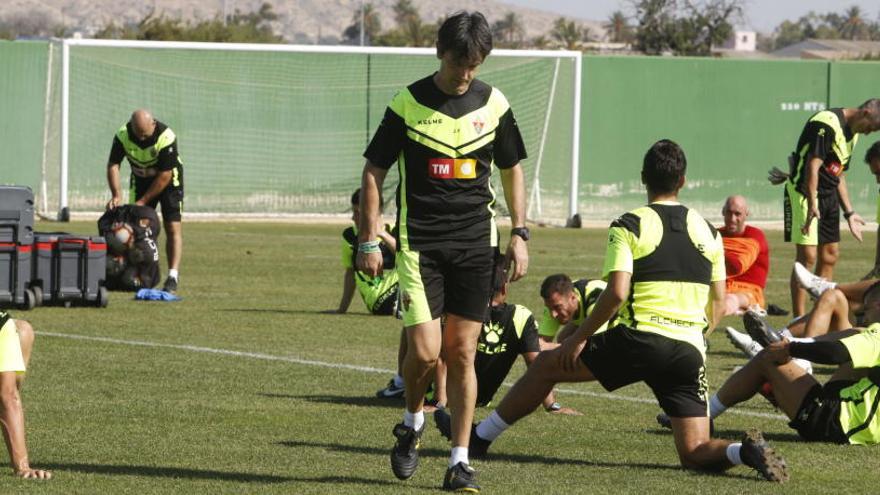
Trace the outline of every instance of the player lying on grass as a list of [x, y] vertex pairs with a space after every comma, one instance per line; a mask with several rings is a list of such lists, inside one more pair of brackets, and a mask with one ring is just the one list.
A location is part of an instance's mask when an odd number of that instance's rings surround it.
[[[559, 345], [555, 343], [539, 343], [538, 328], [530, 311], [523, 306], [506, 303], [509, 283], [503, 257], [496, 261], [493, 283], [494, 294], [491, 303], [489, 316], [483, 327], [479, 340], [475, 362], [478, 390], [476, 403], [478, 407], [487, 406], [509, 373], [517, 358], [520, 354], [528, 367], [533, 363], [542, 348], [554, 348]], [[543, 399], [543, 407], [548, 413], [568, 415], [582, 415], [572, 408], [561, 406], [555, 399], [555, 395], [552, 391]], [[435, 423], [444, 437], [451, 440], [451, 419], [448, 412], [441, 408], [434, 412]], [[562, 275], [566, 280], [571, 291], [571, 281], [567, 276]]]
[[[475, 427], [471, 437], [470, 453], [486, 454], [490, 444], [515, 422], [534, 411], [556, 383], [598, 381], [609, 391], [637, 382], [646, 382], [671, 420], [674, 441], [680, 462], [686, 468], [701, 470], [722, 470], [742, 463], [756, 469], [768, 480], [785, 481], [788, 477], [786, 465], [756, 430], [749, 431], [740, 444], [711, 438], [706, 393], [704, 331], [713, 325], [722, 312], [725, 292], [725, 276], [722, 245], [718, 232], [698, 214], [678, 203], [678, 194], [685, 182], [686, 158], [680, 147], [672, 141], [663, 140], [654, 144], [645, 155], [640, 179], [646, 185], [649, 204], [621, 216], [611, 224], [603, 273], [608, 285], [599, 297], [593, 310], [577, 330], [556, 349], [542, 352], [487, 419]], [[602, 333], [594, 333], [616, 315], [615, 326]], [[706, 315], [711, 293], [712, 315]]]
[[[710, 400], [710, 416], [714, 419], [727, 409], [754, 396], [767, 381], [771, 384], [776, 404], [792, 420], [789, 424], [804, 440], [866, 445], [880, 443], [880, 417], [876, 414], [880, 399], [880, 324], [874, 324], [863, 331], [853, 329], [835, 332], [813, 338], [785, 338], [767, 325], [762, 327], [768, 346], [745, 366], [731, 376]], [[801, 358], [815, 363], [840, 365], [824, 386], [792, 362], [792, 358]], [[880, 285], [875, 285], [865, 297], [867, 319], [874, 322], [880, 320]]]
[[16, 476], [31, 479], [50, 479], [53, 474], [49, 471], [31, 468], [29, 462], [26, 444], [24, 415], [20, 393], [24, 378], [24, 374], [33, 348], [34, 334], [32, 327], [27, 321], [12, 319], [10, 315], [0, 309], [0, 421], [13, 470]]
[[[865, 298], [869, 290], [876, 284], [878, 280], [868, 280], [838, 284], [814, 275], [801, 265], [796, 262], [794, 272], [799, 284], [816, 300], [814, 307], [808, 314], [793, 320], [780, 330], [781, 335], [789, 337], [816, 337], [828, 333], [843, 330], [878, 322], [864, 318]], [[725, 330], [732, 344], [744, 352], [747, 357], [753, 357], [764, 347], [749, 335], [737, 331], [727, 326]], [[752, 320], [758, 316], [751, 315]]]

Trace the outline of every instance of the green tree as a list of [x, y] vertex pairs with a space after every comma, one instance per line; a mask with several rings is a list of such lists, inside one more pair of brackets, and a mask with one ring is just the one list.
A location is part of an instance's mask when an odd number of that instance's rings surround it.
[[608, 34], [608, 41], [616, 43], [630, 43], [633, 39], [633, 32], [632, 28], [629, 24], [626, 16], [622, 11], [618, 10], [610, 15], [607, 22], [603, 26]]
[[525, 30], [520, 16], [513, 12], [509, 12], [501, 19], [496, 21], [492, 26], [494, 42], [499, 46], [514, 48], [522, 46], [525, 34]]
[[[379, 15], [374, 6], [370, 1], [363, 5], [364, 41], [365, 45], [371, 45], [373, 40], [377, 38], [381, 31], [381, 21]], [[343, 31], [342, 38], [347, 41], [359, 44], [360, 40], [361, 18], [361, 10], [360, 6], [353, 11], [351, 24]]]
[[554, 25], [550, 33], [551, 38], [555, 41], [558, 46], [567, 50], [578, 50], [582, 48], [584, 42], [592, 40], [592, 34], [589, 28], [580, 25], [574, 21], [564, 17], [560, 17], [555, 20]]
[[660, 54], [668, 51], [678, 55], [709, 56], [712, 48], [726, 41], [733, 32], [732, 21], [742, 13], [742, 0], [707, 0], [699, 3], [689, 0], [638, 0], [635, 5], [636, 16], [638, 23], [635, 39], [635, 44], [638, 49], [648, 54]]
[[412, 46], [416, 47], [433, 46], [435, 40], [436, 30], [433, 24], [423, 22], [417, 8], [413, 5], [411, 0], [397, 0], [392, 7], [396, 28], [384, 33], [376, 39], [376, 44], [388, 46]]
[[856, 40], [869, 39], [869, 27], [863, 17], [861, 9], [857, 6], [853, 6], [848, 8], [842, 18], [838, 29], [842, 39]]
[[269, 23], [279, 18], [269, 3], [263, 3], [257, 12], [243, 13], [237, 10], [225, 19], [220, 16], [192, 24], [179, 19], [168, 18], [163, 15], [155, 16], [153, 10], [136, 24], [121, 26], [111, 23], [106, 25], [94, 35], [98, 38], [179, 41], [271, 43], [283, 42], [283, 37], [275, 35]]

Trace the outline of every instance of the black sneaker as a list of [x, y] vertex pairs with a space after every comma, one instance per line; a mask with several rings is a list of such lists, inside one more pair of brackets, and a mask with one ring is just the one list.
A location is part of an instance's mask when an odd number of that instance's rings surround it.
[[781, 482], [787, 481], [789, 477], [785, 460], [769, 445], [757, 429], [751, 429], [745, 433], [742, 442], [742, 446], [740, 452], [740, 456], [744, 464], [756, 470], [768, 481]]
[[435, 424], [441, 435], [448, 440], [451, 441], [452, 434], [451, 429], [451, 417], [447, 411], [443, 408], [439, 408], [433, 413]]
[[455, 466], [448, 468], [444, 478], [443, 489], [460, 493], [480, 493], [480, 487], [476, 482], [476, 471], [472, 469], [469, 465], [459, 461]]
[[392, 432], [397, 439], [390, 456], [392, 470], [394, 474], [398, 479], [405, 480], [411, 478], [414, 474], [419, 464], [418, 451], [420, 444], [420, 438], [425, 428], [424, 423], [418, 431], [399, 422], [394, 428]]
[[778, 342], [782, 340], [781, 335], [775, 330], [756, 312], [749, 310], [743, 316], [743, 322], [746, 330], [751, 337], [762, 346], [766, 347], [773, 342]]
[[394, 378], [389, 380], [389, 381], [386, 387], [377, 391], [375, 395], [379, 398], [395, 399], [404, 397], [405, 388], [402, 386], [398, 387], [395, 383]]
[[767, 307], [767, 314], [771, 316], [785, 316], [789, 315], [789, 311], [775, 304], [769, 304]]
[[163, 291], [171, 293], [175, 293], [178, 289], [178, 282], [177, 278], [173, 277], [167, 277], [163, 286]]
[[483, 439], [477, 435], [477, 425], [472, 425], [469, 442], [468, 452], [470, 457], [481, 459], [485, 459], [488, 455], [488, 450], [491, 445], [492, 441]]

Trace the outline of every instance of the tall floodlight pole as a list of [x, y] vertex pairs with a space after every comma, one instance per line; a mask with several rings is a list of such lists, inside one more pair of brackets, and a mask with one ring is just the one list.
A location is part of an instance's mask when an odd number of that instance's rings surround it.
[[365, 1], [361, 0], [360, 5], [360, 46], [365, 46], [365, 19], [364, 2]]

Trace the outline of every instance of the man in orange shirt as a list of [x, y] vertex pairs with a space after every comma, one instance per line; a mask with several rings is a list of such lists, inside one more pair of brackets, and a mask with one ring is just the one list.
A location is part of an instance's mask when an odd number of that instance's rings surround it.
[[769, 266], [769, 249], [763, 230], [745, 224], [750, 212], [744, 196], [734, 195], [727, 198], [723, 208], [724, 226], [719, 229], [723, 239], [725, 263], [727, 275], [726, 285], [727, 293], [725, 299], [725, 315], [739, 314], [746, 310], [755, 306], [766, 308], [764, 294]]

